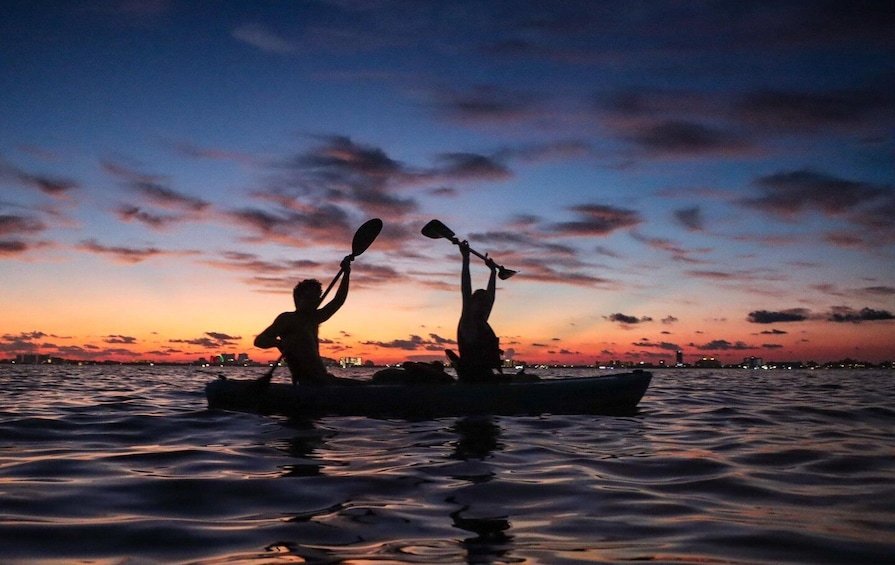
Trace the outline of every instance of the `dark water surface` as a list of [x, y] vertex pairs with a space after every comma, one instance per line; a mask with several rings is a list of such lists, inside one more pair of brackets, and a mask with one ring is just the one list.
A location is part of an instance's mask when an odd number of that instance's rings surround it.
[[[895, 375], [890, 371], [657, 371], [636, 417], [555, 416], [417, 421], [332, 418], [304, 422], [206, 410], [202, 386], [220, 371], [187, 367], [0, 367], [0, 562], [5, 563], [565, 563], [892, 563], [895, 552]], [[254, 377], [264, 372], [257, 369], [221, 369], [233, 377]]]

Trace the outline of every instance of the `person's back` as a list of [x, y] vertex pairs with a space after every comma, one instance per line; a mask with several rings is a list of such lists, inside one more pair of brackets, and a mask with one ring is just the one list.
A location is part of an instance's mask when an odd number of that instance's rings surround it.
[[499, 339], [489, 324], [485, 320], [472, 318], [464, 320], [462, 316], [458, 328], [458, 348], [460, 356], [460, 365], [457, 369], [460, 380], [467, 382], [475, 382], [486, 381], [494, 376], [493, 369], [500, 369], [502, 352], [499, 346]]
[[313, 316], [296, 312], [285, 312], [282, 316], [281, 350], [295, 382], [299, 381], [303, 384], [325, 384], [328, 375], [319, 353], [319, 341], [318, 332], [319, 326]]
[[494, 369], [501, 370], [501, 351], [498, 338], [488, 322], [496, 294], [496, 265], [492, 262], [487, 262], [491, 272], [487, 289], [478, 289], [473, 294], [469, 269], [469, 246], [464, 241], [460, 246], [463, 262], [461, 276], [461, 292], [463, 299], [461, 316], [458, 324], [457, 337], [459, 357], [448, 352], [457, 372], [459, 380], [465, 382], [482, 382], [495, 378]]

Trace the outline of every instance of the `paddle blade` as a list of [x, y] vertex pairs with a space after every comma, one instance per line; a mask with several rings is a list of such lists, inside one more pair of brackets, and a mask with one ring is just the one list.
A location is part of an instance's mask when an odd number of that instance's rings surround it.
[[355, 257], [364, 253], [375, 240], [381, 231], [383, 226], [382, 220], [377, 218], [369, 220], [359, 227], [354, 236], [352, 243], [352, 255]]
[[498, 278], [502, 280], [506, 280], [517, 274], [518, 271], [513, 270], [500, 267], [498, 271]]
[[455, 237], [455, 233], [439, 220], [435, 219], [430, 221], [422, 228], [421, 233], [426, 237], [434, 239], [444, 238], [449, 240]]

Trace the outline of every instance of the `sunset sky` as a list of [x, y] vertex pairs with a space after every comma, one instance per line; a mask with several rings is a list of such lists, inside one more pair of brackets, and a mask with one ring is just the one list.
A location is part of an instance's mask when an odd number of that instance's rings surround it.
[[[420, 236], [424, 223], [437, 217], [478, 250], [520, 274], [500, 283], [491, 321], [509, 357], [539, 363], [590, 363], [615, 359], [671, 363], [678, 348], [689, 363], [699, 358], [825, 361], [850, 357], [877, 362], [895, 359], [895, 14], [889, 2], [674, 2], [342, 0], [249, 2], [107, 0], [84, 2], [12, 0], [0, 8], [0, 360], [31, 352], [76, 359], [189, 361], [219, 353], [244, 353], [263, 362], [277, 353], [253, 348], [252, 339], [279, 313], [292, 308], [291, 287], [302, 278], [333, 279], [357, 229], [367, 218], [380, 217], [386, 226], [374, 245], [354, 263], [351, 291], [343, 309], [320, 329], [325, 357], [358, 356], [379, 363], [436, 358], [455, 343], [459, 304], [460, 253], [447, 241]], [[488, 270], [473, 257], [473, 286], [485, 286]]]

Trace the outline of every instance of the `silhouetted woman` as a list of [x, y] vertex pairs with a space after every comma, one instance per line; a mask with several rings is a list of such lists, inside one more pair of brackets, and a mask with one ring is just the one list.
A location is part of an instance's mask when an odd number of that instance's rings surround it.
[[462, 296], [462, 308], [457, 334], [459, 357], [450, 350], [446, 351], [457, 372], [459, 380], [466, 382], [487, 382], [497, 377], [492, 370], [497, 369], [502, 379], [501, 360], [502, 351], [499, 346], [499, 340], [488, 321], [496, 296], [496, 278], [498, 267], [491, 259], [485, 259], [491, 272], [487, 289], [479, 289], [472, 293], [470, 273], [470, 250], [468, 242], [464, 241], [459, 246], [462, 257], [461, 290]]

